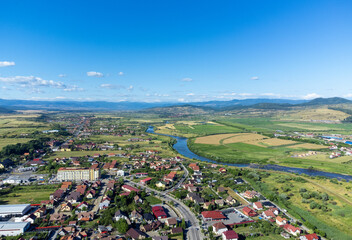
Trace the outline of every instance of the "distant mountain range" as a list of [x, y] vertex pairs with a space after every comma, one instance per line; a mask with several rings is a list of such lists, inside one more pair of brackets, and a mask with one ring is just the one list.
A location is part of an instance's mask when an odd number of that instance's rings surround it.
[[166, 107], [168, 108], [184, 106], [191, 106], [201, 108], [208, 111], [213, 110], [217, 111], [221, 110], [225, 111], [244, 108], [275, 109], [299, 106], [329, 105], [344, 104], [350, 104], [352, 101], [342, 98], [334, 97], [336, 98], [317, 98], [309, 101], [307, 100], [272, 99], [265, 99], [261, 98], [255, 99], [234, 100], [226, 101], [216, 101], [184, 103], [174, 103], [170, 102], [158, 103], [136, 102], [117, 102], [95, 101], [88, 102], [68, 101], [43, 101], [21, 100], [12, 100], [0, 99], [0, 112], [6, 112], [6, 111], [31, 109], [38, 110], [79, 110], [126, 111], [132, 111], [141, 110], [145, 111], [149, 109], [158, 109]]

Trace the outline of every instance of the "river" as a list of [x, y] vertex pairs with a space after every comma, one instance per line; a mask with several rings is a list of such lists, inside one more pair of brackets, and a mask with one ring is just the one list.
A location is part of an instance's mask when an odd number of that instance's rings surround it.
[[282, 166], [269, 164], [265, 165], [251, 164], [245, 164], [227, 163], [217, 162], [213, 160], [200, 156], [194, 153], [188, 148], [187, 141], [188, 139], [184, 137], [173, 136], [173, 135], [162, 134], [154, 132], [154, 127], [150, 126], [145, 132], [159, 135], [171, 137], [178, 141], [172, 146], [178, 153], [188, 158], [192, 159], [196, 159], [205, 162], [220, 164], [229, 166], [242, 167], [247, 167], [251, 168], [271, 170], [278, 171], [293, 173], [304, 174], [311, 176], [321, 176], [329, 178], [344, 179], [348, 181], [352, 181], [352, 176], [328, 172], [321, 171], [310, 169], [298, 168]]

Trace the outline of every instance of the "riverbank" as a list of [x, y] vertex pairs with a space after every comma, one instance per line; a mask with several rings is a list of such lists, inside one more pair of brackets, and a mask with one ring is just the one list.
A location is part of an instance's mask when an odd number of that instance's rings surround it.
[[259, 165], [257, 164], [244, 164], [228, 163], [218, 162], [214, 160], [204, 157], [198, 155], [192, 152], [189, 148], [187, 144], [188, 138], [181, 137], [164, 134], [156, 133], [155, 134], [154, 129], [151, 125], [145, 132], [159, 135], [166, 136], [176, 139], [177, 142], [172, 147], [180, 154], [188, 158], [198, 160], [204, 162], [220, 164], [229, 166], [240, 167], [246, 167], [258, 169], [262, 169], [278, 171], [292, 173], [305, 174], [309, 176], [320, 176], [328, 178], [335, 178], [340, 180], [343, 179], [347, 181], [352, 181], [352, 176], [348, 175], [341, 174], [310, 169], [291, 167], [283, 166], [272, 164]]

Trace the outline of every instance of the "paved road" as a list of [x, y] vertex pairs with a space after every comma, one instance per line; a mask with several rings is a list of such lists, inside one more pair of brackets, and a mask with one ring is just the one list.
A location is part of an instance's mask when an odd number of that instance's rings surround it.
[[103, 187], [100, 192], [98, 197], [96, 198], [94, 202], [94, 206], [92, 210], [93, 213], [94, 211], [94, 215], [95, 213], [96, 215], [99, 210], [99, 204], [100, 204], [105, 193], [107, 188], [107, 184], [109, 180], [107, 179], [103, 179], [105, 180], [102, 180]]
[[126, 181], [131, 185], [138, 186], [147, 190], [154, 193], [159, 194], [160, 198], [164, 201], [173, 202], [176, 209], [178, 210], [185, 220], [188, 226], [187, 231], [186, 239], [195, 240], [201, 240], [204, 238], [203, 237], [200, 230], [199, 222], [197, 218], [190, 209], [186, 206], [179, 200], [171, 196], [166, 193], [155, 190], [141, 184], [133, 182], [125, 178], [125, 182]]
[[186, 169], [182, 163], [181, 165], [184, 171], [184, 175], [183, 176], [177, 184], [171, 188], [167, 190], [166, 190], [162, 192], [166, 194], [171, 192], [175, 189], [179, 188], [182, 184], [187, 178], [189, 174], [189, 170], [188, 172], [187, 167]]

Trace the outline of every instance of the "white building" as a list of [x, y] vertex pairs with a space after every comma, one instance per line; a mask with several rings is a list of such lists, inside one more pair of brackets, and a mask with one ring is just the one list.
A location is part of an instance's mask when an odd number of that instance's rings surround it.
[[94, 167], [88, 168], [79, 168], [71, 167], [65, 168], [63, 167], [58, 169], [57, 176], [57, 180], [62, 181], [80, 181], [84, 180], [91, 181], [95, 181], [99, 179], [100, 177], [100, 173], [99, 168], [92, 168]]
[[0, 222], [0, 236], [4, 235], [5, 236], [16, 236], [22, 234], [30, 227], [30, 223], [28, 222]]

